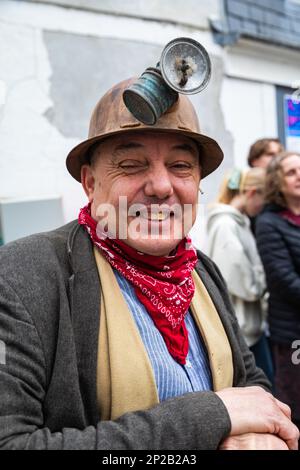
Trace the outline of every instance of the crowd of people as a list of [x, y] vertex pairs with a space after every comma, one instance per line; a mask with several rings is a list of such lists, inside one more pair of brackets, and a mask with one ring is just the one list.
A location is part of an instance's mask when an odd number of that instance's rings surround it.
[[251, 146], [248, 157], [249, 168], [242, 171], [235, 168], [228, 172], [222, 183], [216, 203], [210, 207], [207, 224], [208, 242], [207, 252], [219, 267], [227, 285], [240, 327], [250, 350], [253, 352], [257, 366], [263, 370], [271, 382], [274, 395], [291, 407], [293, 420], [300, 429], [300, 366], [293, 358], [295, 345], [300, 336], [300, 154], [296, 152], [286, 152], [277, 138], [259, 139]]

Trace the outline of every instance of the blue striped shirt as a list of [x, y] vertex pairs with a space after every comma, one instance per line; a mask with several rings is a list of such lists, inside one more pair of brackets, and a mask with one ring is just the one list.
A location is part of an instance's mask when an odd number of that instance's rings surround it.
[[134, 289], [131, 283], [114, 269], [115, 275], [123, 295], [132, 314], [137, 326], [150, 360], [153, 369], [157, 387], [159, 399], [161, 401], [190, 392], [199, 391], [212, 390], [212, 379], [209, 362], [206, 349], [201, 336], [195, 323], [190, 311], [186, 314], [185, 321], [189, 338], [189, 349], [186, 362], [184, 366], [175, 361], [169, 352], [163, 338], [143, 304], [137, 298]]

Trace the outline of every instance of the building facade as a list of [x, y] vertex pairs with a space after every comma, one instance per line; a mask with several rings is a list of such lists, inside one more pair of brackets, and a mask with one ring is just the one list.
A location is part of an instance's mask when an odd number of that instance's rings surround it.
[[[156, 65], [165, 44], [175, 37], [189, 36], [201, 42], [209, 52], [212, 62], [212, 77], [207, 89], [191, 98], [197, 110], [202, 131], [216, 139], [224, 150], [224, 164], [201, 186], [205, 193], [201, 200], [205, 206], [216, 197], [218, 187], [225, 170], [235, 165], [245, 167], [249, 145], [260, 137], [284, 136], [284, 112], [281, 105], [286, 93], [296, 92], [300, 82], [300, 2], [289, 0], [213, 0], [209, 2], [202, 0], [123, 0], [1, 0], [0, 5], [0, 199], [61, 197], [64, 221], [77, 217], [78, 209], [85, 204], [86, 198], [80, 185], [68, 175], [64, 165], [65, 158], [70, 149], [87, 136], [89, 116], [99, 97], [113, 84], [127, 77], [141, 74], [146, 67]], [[196, 222], [195, 239], [200, 247], [203, 228], [201, 222]], [[289, 145], [297, 145], [298, 140], [288, 140]]]

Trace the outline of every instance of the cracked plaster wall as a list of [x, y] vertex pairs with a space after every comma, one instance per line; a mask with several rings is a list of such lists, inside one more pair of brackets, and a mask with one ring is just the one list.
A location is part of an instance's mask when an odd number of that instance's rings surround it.
[[53, 102], [50, 92], [50, 82], [52, 73], [47, 51], [41, 30], [1, 22], [0, 35], [0, 82], [4, 91], [2, 95], [2, 103], [0, 107], [0, 198], [36, 198], [61, 195], [63, 199], [66, 218], [71, 210], [69, 196], [78, 194], [76, 184], [70, 180], [64, 167], [64, 156], [70, 148], [77, 143], [77, 139], [64, 136], [57, 127], [52, 125], [45, 115], [53, 106]]

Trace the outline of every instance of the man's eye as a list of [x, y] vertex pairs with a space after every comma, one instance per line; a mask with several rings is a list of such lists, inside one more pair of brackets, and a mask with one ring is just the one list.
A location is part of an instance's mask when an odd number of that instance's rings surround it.
[[144, 165], [140, 162], [124, 162], [119, 164], [120, 168], [125, 169], [129, 169], [142, 168], [143, 166]]
[[192, 166], [188, 163], [184, 162], [179, 162], [172, 165], [173, 168], [184, 169], [190, 169], [191, 167]]

